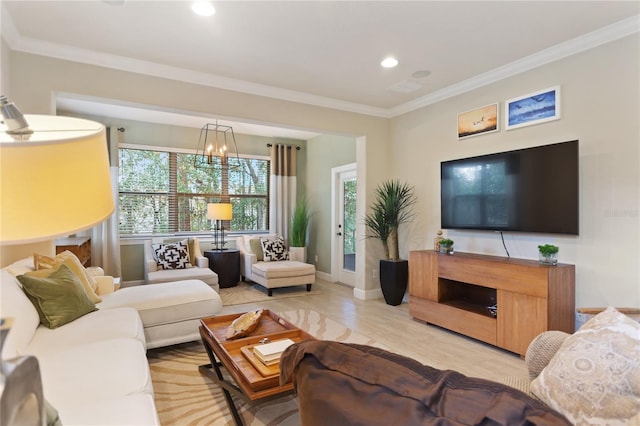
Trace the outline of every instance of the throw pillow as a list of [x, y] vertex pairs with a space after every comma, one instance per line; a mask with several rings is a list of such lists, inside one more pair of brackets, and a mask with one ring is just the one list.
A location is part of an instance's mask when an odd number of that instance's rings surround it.
[[90, 300], [77, 276], [71, 270], [68, 266], [62, 264], [47, 277], [40, 277], [25, 275], [21, 275], [17, 277], [21, 284], [25, 293], [37, 310], [42, 324], [51, 329], [64, 325], [86, 314], [97, 310], [95, 304]]
[[191, 265], [197, 265], [197, 260], [196, 256], [201, 255], [199, 240], [198, 238], [189, 238], [188, 241], [188, 245], [189, 261]]
[[192, 266], [189, 260], [188, 244], [186, 240], [174, 243], [169, 243], [155, 244], [152, 246], [154, 251], [157, 263], [161, 268], [166, 270], [191, 268]]
[[272, 261], [281, 261], [289, 259], [289, 254], [285, 245], [284, 241], [282, 237], [278, 237], [274, 240], [270, 240], [263, 238], [260, 239], [263, 251], [264, 260], [265, 262]]
[[257, 259], [257, 261], [263, 261], [264, 259], [264, 255], [262, 246], [260, 238], [253, 238], [249, 240], [249, 241], [251, 252], [256, 255]]
[[95, 303], [103, 301], [97, 294], [97, 284], [93, 278], [86, 270], [76, 255], [69, 251], [64, 251], [53, 258], [35, 253], [34, 254], [34, 264], [36, 271], [27, 273], [26, 275], [45, 276], [48, 274], [41, 275], [38, 271], [43, 270], [57, 269], [60, 265], [64, 264], [77, 276], [90, 299]]
[[576, 332], [566, 339], [558, 351], [541, 373], [531, 384], [531, 390], [537, 397], [562, 414], [574, 424], [624, 424], [640, 413], [640, 324], [627, 317], [613, 308], [609, 307], [586, 323]]

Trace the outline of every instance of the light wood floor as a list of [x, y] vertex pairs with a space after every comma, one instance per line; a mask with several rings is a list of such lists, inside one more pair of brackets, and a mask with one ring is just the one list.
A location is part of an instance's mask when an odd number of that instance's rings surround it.
[[436, 368], [455, 370], [465, 375], [493, 380], [499, 380], [506, 376], [527, 376], [526, 364], [519, 356], [441, 328], [413, 320], [409, 315], [407, 302], [397, 306], [386, 305], [383, 299], [364, 301], [354, 298], [352, 288], [339, 284], [316, 280], [315, 287], [320, 290], [319, 294], [248, 304], [223, 307], [222, 314], [243, 312], [261, 307], [277, 312], [282, 312], [295, 309], [309, 309], [318, 311], [352, 329], [368, 336], [390, 348], [395, 352]]

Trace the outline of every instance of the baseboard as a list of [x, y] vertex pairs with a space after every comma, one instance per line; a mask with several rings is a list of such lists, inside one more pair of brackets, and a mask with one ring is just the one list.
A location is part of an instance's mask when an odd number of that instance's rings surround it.
[[333, 282], [337, 282], [333, 279], [332, 275], [324, 272], [318, 271], [316, 271], [316, 277], [324, 281]]
[[362, 300], [368, 300], [379, 299], [384, 297], [380, 288], [371, 290], [363, 290], [356, 288], [354, 288], [353, 293], [355, 298]]

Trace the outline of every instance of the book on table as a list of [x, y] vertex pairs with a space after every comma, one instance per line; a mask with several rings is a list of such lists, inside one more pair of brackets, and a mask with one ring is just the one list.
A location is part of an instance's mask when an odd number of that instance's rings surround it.
[[278, 363], [282, 354], [286, 348], [295, 343], [292, 339], [284, 339], [268, 343], [254, 346], [253, 351], [256, 358], [266, 365], [272, 365]]

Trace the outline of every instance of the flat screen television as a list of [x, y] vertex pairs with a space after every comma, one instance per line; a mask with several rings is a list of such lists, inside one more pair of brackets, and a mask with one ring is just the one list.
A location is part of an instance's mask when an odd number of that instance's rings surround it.
[[484, 230], [579, 235], [579, 144], [577, 140], [554, 144], [441, 162], [441, 228], [448, 229]]

